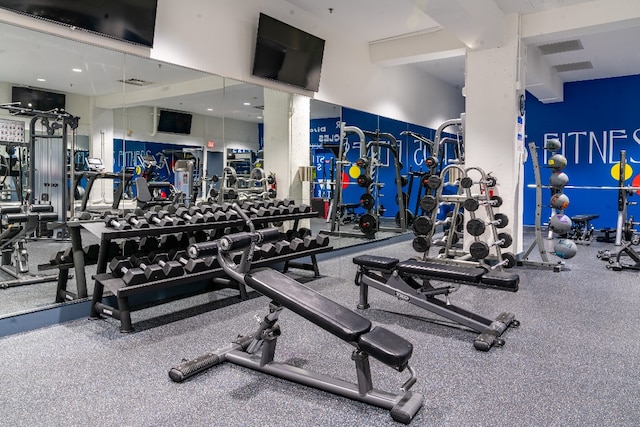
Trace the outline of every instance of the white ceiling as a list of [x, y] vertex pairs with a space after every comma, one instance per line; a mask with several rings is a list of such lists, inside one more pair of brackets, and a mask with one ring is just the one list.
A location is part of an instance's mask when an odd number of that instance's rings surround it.
[[[570, 82], [636, 74], [640, 74], [640, 50], [636, 47], [640, 36], [640, 0], [324, 0], [286, 0], [291, 4], [309, 13], [321, 25], [334, 28], [370, 46], [383, 46], [387, 43], [410, 43], [418, 37], [428, 37], [445, 31], [457, 37], [454, 41], [464, 48], [445, 55], [433, 55], [438, 59], [392, 58], [392, 62], [408, 64], [458, 87], [464, 86], [465, 46], [461, 40], [469, 41], [480, 32], [493, 32], [502, 15], [512, 13], [522, 13], [523, 38], [529, 52], [536, 52], [539, 44], [578, 39], [583, 46], [582, 50], [538, 56], [537, 70], [541, 67], [562, 82]], [[126, 84], [126, 94], [140, 93], [137, 101], [129, 101], [134, 105], [155, 105], [160, 107], [260, 122], [262, 99], [262, 90], [255, 86], [226, 81], [225, 95], [222, 103], [222, 79], [216, 79], [200, 72], [116, 52], [6, 24], [0, 22], [0, 81], [58, 91], [101, 97], [101, 102], [107, 103], [124, 99], [123, 86], [117, 80], [135, 78], [151, 81], [153, 85], [141, 88]], [[185, 85], [182, 95], [165, 91], [167, 85], [201, 78], [211, 89], [206, 92], [191, 90]], [[553, 65], [590, 61], [593, 65], [592, 70], [555, 72]], [[536, 82], [528, 90], [540, 98], [535, 91], [544, 87], [546, 82], [533, 75], [527, 75], [527, 81]], [[313, 104], [327, 109], [323, 113], [315, 112], [315, 117], [335, 112], [332, 106], [319, 102]], [[425, 42], [421, 47], [432, 52], [439, 47]], [[46, 78], [46, 82], [34, 83], [36, 78]], [[80, 68], [82, 73], [71, 72], [71, 68]], [[528, 69], [534, 58], [527, 61]]]

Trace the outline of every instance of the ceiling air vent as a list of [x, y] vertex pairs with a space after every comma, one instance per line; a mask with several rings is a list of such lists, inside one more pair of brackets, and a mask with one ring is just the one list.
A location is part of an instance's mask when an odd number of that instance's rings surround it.
[[583, 49], [583, 46], [580, 40], [574, 39], [576, 40], [571, 40], [559, 42], [550, 43], [537, 46], [542, 55], [556, 54], [558, 53], [574, 51]]
[[151, 82], [135, 78], [128, 78], [130, 79], [122, 80], [123, 79], [118, 80], [118, 82], [132, 85], [137, 86], [145, 86], [150, 85], [153, 83]]
[[575, 71], [591, 69], [594, 67], [590, 61], [584, 61], [582, 62], [570, 63], [566, 64], [562, 64], [553, 66], [553, 68], [558, 72], [562, 72]]

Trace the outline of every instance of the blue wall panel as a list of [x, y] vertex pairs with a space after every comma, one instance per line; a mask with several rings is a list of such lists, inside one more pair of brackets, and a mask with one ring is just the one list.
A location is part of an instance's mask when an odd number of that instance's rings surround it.
[[[526, 109], [526, 125], [527, 143], [532, 141], [542, 148], [546, 139], [557, 138], [562, 142], [562, 152], [569, 162], [565, 171], [569, 177], [569, 185], [582, 186], [618, 186], [617, 178], [612, 175], [612, 166], [619, 161], [621, 150], [626, 150], [631, 175], [625, 184], [636, 186], [640, 177], [640, 116], [636, 103], [640, 96], [640, 75], [626, 77], [567, 83], [564, 88], [564, 102], [555, 104], [542, 104], [532, 96], [527, 96]], [[568, 216], [593, 213], [601, 216], [593, 223], [597, 227], [615, 227], [617, 214], [617, 191], [613, 190], [568, 189], [564, 191], [571, 200], [566, 212]], [[535, 224], [535, 189], [525, 189], [524, 208], [524, 224]], [[534, 179], [532, 164], [530, 159], [525, 166], [525, 184], [534, 184]], [[547, 185], [551, 170], [544, 167], [541, 172], [543, 185]], [[544, 165], [550, 154], [539, 148], [537, 154]], [[543, 190], [543, 204], [549, 205], [550, 190]], [[628, 212], [638, 218], [640, 214], [640, 208], [631, 206]], [[543, 212], [543, 219], [549, 217], [550, 211], [547, 207]]]

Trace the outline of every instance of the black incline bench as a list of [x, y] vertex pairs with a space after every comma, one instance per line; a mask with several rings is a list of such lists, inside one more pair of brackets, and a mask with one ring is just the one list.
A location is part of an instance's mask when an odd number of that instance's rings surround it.
[[[452, 285], [433, 286], [432, 281], [441, 281], [514, 292], [518, 291], [519, 275], [493, 270], [489, 271], [481, 267], [468, 267], [441, 263], [433, 261], [409, 260], [402, 262], [395, 258], [367, 255], [353, 257], [353, 262], [358, 266], [355, 281], [360, 288], [358, 309], [369, 309], [368, 296], [368, 288], [372, 287], [474, 330], [480, 334], [474, 341], [474, 348], [486, 352], [495, 345], [501, 346], [505, 343], [502, 334], [510, 327], [516, 327], [520, 324], [511, 313], [502, 313], [494, 321], [451, 304], [448, 295], [458, 288]], [[435, 297], [439, 295], [445, 296], [445, 301]]]
[[[373, 327], [369, 320], [279, 272], [270, 268], [259, 268], [249, 271], [254, 245], [264, 242], [263, 238], [270, 233], [269, 229], [255, 230], [250, 225], [251, 231], [224, 236], [220, 240], [218, 258], [220, 264], [228, 275], [271, 299], [269, 312], [262, 320], [257, 330], [252, 335], [242, 336], [227, 346], [189, 361], [171, 369], [168, 374], [173, 381], [180, 382], [196, 374], [225, 361], [389, 410], [394, 420], [408, 425], [422, 405], [424, 399], [421, 394], [408, 391], [416, 381], [416, 373], [408, 364], [414, 348], [409, 341], [380, 326]], [[274, 361], [277, 340], [280, 335], [280, 328], [277, 321], [281, 311], [286, 308], [355, 347], [350, 357], [355, 362], [357, 383], [353, 383], [306, 370], [284, 363]], [[396, 393], [385, 392], [374, 388], [371, 375], [369, 356], [400, 372], [407, 370], [411, 375]], [[230, 251], [245, 248], [242, 260], [237, 265], [231, 261]]]

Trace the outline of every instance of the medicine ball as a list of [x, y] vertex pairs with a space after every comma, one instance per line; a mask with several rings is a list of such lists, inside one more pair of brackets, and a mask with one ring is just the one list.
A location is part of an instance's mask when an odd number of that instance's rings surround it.
[[564, 259], [568, 259], [572, 258], [576, 255], [577, 251], [577, 246], [573, 240], [567, 239], [559, 239], [554, 246], [554, 254], [560, 258]]
[[563, 172], [553, 172], [550, 177], [549, 182], [549, 186], [554, 187], [561, 188], [567, 185], [569, 181], [569, 178], [567, 174]]
[[555, 154], [549, 158], [546, 165], [555, 171], [560, 171], [565, 168], [566, 168], [567, 164], [567, 160], [566, 157], [560, 154]]
[[572, 221], [567, 215], [561, 214], [556, 214], [551, 217], [549, 221], [549, 227], [554, 233], [561, 234], [567, 233], [571, 229], [572, 225]]
[[556, 193], [551, 197], [550, 201], [551, 207], [556, 208], [554, 209], [562, 210], [566, 209], [569, 205], [570, 202], [568, 196], [562, 193]]
[[555, 152], [561, 149], [561, 143], [558, 139], [554, 138], [552, 139], [548, 139], [545, 143], [544, 149], [545, 149], [551, 152]]

